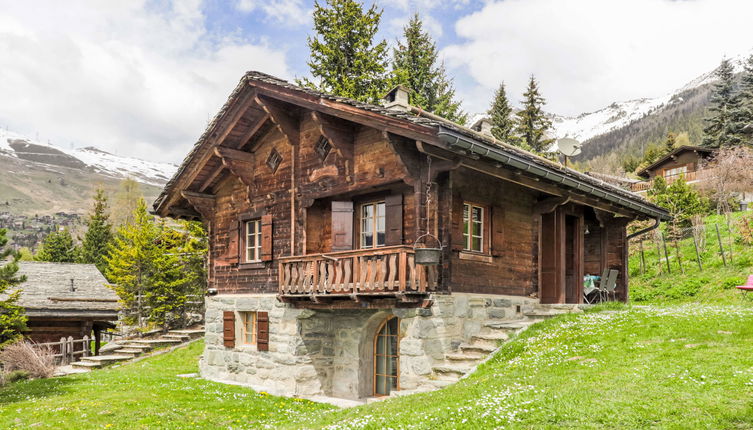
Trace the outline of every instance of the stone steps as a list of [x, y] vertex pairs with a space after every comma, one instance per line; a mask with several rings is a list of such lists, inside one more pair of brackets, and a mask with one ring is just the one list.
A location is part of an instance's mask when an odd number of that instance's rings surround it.
[[161, 338], [164, 339], [176, 339], [182, 341], [186, 341], [191, 340], [191, 336], [186, 334], [181, 334], [167, 333], [169, 334], [162, 335]]
[[202, 328], [203, 329], [189, 329], [173, 330], [169, 330], [168, 333], [169, 334], [187, 335], [193, 339], [195, 339], [203, 336], [205, 332], [206, 331]]
[[464, 375], [472, 369], [469, 367], [453, 365], [441, 365], [439, 366], [434, 366], [433, 369], [435, 373], [446, 374], [454, 374], [460, 376]]
[[483, 354], [475, 353], [456, 353], [454, 354], [447, 354], [446, 359], [451, 361], [458, 362], [458, 361], [463, 362], [467, 362], [469, 361], [473, 362], [477, 362], [481, 360], [485, 357]]
[[139, 348], [120, 348], [122, 349], [114, 350], [115, 354], [122, 355], [129, 355], [136, 356], [140, 355], [145, 351]]
[[459, 347], [460, 350], [464, 352], [475, 352], [484, 354], [488, 354], [496, 350], [497, 348], [493, 346], [484, 345], [476, 344], [461, 344]]
[[75, 369], [79, 369], [90, 370], [98, 368], [100, 368], [104, 365], [101, 363], [86, 361], [77, 361], [79, 362], [75, 362], [71, 363], [71, 366]]
[[180, 339], [167, 339], [162, 338], [158, 339], [140, 339], [131, 341], [132, 344], [145, 345], [153, 347], [157, 347], [166, 346], [176, 345], [182, 343]]

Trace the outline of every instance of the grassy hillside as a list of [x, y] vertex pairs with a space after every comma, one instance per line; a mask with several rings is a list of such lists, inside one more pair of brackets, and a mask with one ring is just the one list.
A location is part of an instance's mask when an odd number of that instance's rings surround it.
[[196, 362], [201, 350], [200, 344], [152, 359], [107, 370], [56, 379], [24, 382], [0, 389], [0, 428], [102, 428], [125, 429], [151, 428], [248, 429], [273, 428], [383, 429], [597, 428], [750, 428], [753, 421], [753, 334], [753, 307], [685, 304], [671, 307], [635, 307], [613, 306], [611, 310], [561, 316], [534, 326], [506, 345], [471, 377], [440, 391], [392, 399], [346, 410], [299, 400], [273, 397], [241, 387], [223, 385], [177, 375], [196, 371]]
[[[742, 296], [735, 286], [743, 284], [749, 275], [753, 275], [753, 245], [747, 244], [742, 240], [739, 225], [742, 216], [753, 217], [753, 211], [731, 213], [729, 227], [724, 216], [715, 215], [705, 218], [705, 231], [697, 239], [701, 264], [699, 268], [692, 236], [687, 232], [685, 238], [679, 241], [677, 248], [672, 240], [666, 241], [669, 260], [666, 259], [661, 241], [650, 235], [644, 236], [643, 251], [645, 266], [642, 274], [639, 238], [631, 241], [631, 255], [629, 259], [630, 275], [630, 296], [635, 303], [678, 303], [682, 302], [721, 303], [740, 303]], [[720, 236], [725, 252], [725, 260], [722, 259], [715, 226], [719, 227]]]
[[[0, 212], [10, 212], [17, 215], [46, 215], [61, 212], [85, 214], [89, 209], [94, 189], [101, 184], [111, 194], [117, 190], [120, 180], [105, 176], [92, 171], [47, 165], [0, 155]], [[142, 184], [141, 189], [148, 201], [153, 201], [160, 191], [159, 187]]]

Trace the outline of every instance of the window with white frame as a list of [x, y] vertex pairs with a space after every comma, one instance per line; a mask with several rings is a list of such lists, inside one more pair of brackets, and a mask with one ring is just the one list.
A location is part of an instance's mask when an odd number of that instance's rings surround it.
[[246, 221], [245, 226], [245, 262], [256, 262], [261, 261], [261, 245], [262, 241], [261, 228], [261, 219], [257, 219]]
[[360, 212], [360, 248], [373, 248], [385, 245], [385, 201], [371, 202], [362, 204]]
[[687, 166], [685, 165], [686, 166], [682, 166], [670, 169], [665, 169], [664, 174], [665, 178], [668, 178], [687, 173]]
[[484, 208], [470, 203], [464, 203], [463, 214], [463, 226], [464, 249], [468, 251], [483, 252], [483, 245], [484, 239], [483, 235], [484, 229]]

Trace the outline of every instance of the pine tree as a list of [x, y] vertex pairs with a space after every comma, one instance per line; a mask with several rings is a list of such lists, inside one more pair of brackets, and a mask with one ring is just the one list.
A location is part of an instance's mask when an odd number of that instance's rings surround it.
[[454, 100], [455, 90], [452, 81], [447, 77], [444, 65], [438, 62], [438, 53], [436, 44], [428, 33], [423, 30], [423, 24], [417, 12], [404, 28], [404, 40], [399, 40], [393, 51], [393, 69], [397, 83], [403, 84], [412, 90], [410, 97], [410, 103], [423, 109], [463, 125], [467, 119], [467, 114], [462, 111], [460, 101]]
[[510, 105], [507, 97], [504, 83], [501, 83], [496, 92], [490, 108], [488, 112], [492, 126], [491, 132], [495, 138], [503, 142], [512, 144], [516, 143], [517, 137], [514, 132], [515, 128], [515, 122], [512, 116], [513, 111]]
[[[740, 91], [739, 95], [740, 103], [739, 109], [737, 113], [737, 119], [741, 126], [748, 126], [753, 125], [753, 55], [749, 56], [744, 64], [744, 68], [741, 76]], [[744, 143], [753, 144], [750, 134], [741, 136]]]
[[523, 108], [517, 114], [517, 132], [521, 137], [524, 144], [532, 150], [539, 153], [544, 153], [554, 140], [546, 137], [546, 133], [551, 126], [551, 122], [546, 116], [542, 108], [545, 103], [545, 99], [540, 95], [538, 84], [532, 74], [522, 102]]
[[303, 78], [297, 83], [325, 92], [362, 101], [374, 102], [387, 90], [387, 43], [383, 40], [375, 43], [374, 39], [383, 13], [374, 5], [365, 11], [363, 4], [355, 0], [326, 0], [326, 6], [315, 1], [313, 15], [315, 36], [309, 36], [308, 41], [311, 57], [308, 63], [314, 81]]
[[739, 122], [740, 100], [734, 89], [734, 69], [729, 59], [723, 59], [716, 73], [719, 79], [714, 85], [711, 101], [712, 105], [709, 109], [711, 116], [705, 119], [706, 125], [704, 132], [703, 145], [711, 147], [733, 146], [740, 143], [740, 126]]
[[[4, 249], [8, 241], [6, 235], [6, 229], [0, 229], [0, 297], [5, 297], [0, 299], [0, 347], [4, 344], [16, 340], [21, 337], [21, 332], [26, 329], [26, 318], [24, 308], [16, 304], [22, 291], [18, 290], [10, 292], [9, 288], [19, 285], [25, 281], [25, 277], [17, 275], [18, 268], [19, 254], [11, 249]], [[4, 263], [8, 257], [12, 258], [10, 262]]]
[[42, 245], [36, 256], [37, 261], [72, 263], [77, 260], [79, 250], [75, 244], [71, 235], [67, 228], [52, 231], [44, 238]]
[[[155, 324], [165, 329], [183, 322], [186, 312], [190, 310], [190, 301], [202, 300], [204, 288], [198, 278], [205, 278], [203, 259], [200, 270], [191, 258], [206, 258], [206, 247], [202, 248], [193, 241], [193, 231], [189, 230], [182, 232], [167, 226], [164, 221], [155, 221], [147, 212], [145, 200], [140, 199], [133, 216], [133, 222], [124, 225], [119, 228], [109, 248], [109, 252], [105, 259], [107, 264], [106, 273], [120, 299], [121, 305], [124, 311], [126, 324], [134, 324], [143, 329], [147, 323]], [[188, 256], [186, 250], [190, 246], [195, 255]]]
[[112, 239], [112, 228], [108, 221], [109, 215], [107, 211], [108, 204], [106, 195], [102, 187], [98, 187], [94, 196], [94, 204], [86, 222], [88, 228], [83, 240], [81, 250], [79, 256], [79, 263], [95, 264], [100, 271], [104, 273], [106, 265], [104, 258], [107, 252], [109, 244]]

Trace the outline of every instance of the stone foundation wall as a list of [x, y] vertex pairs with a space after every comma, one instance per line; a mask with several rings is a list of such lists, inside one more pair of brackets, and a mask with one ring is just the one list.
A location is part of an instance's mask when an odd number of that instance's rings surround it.
[[[457, 350], [458, 346], [480, 331], [484, 323], [493, 320], [520, 318], [524, 312], [530, 311], [539, 301], [524, 297], [455, 293], [451, 295], [435, 295], [433, 307], [426, 309], [349, 310], [311, 310], [297, 309], [279, 302], [274, 294], [242, 295], [221, 295], [208, 297], [206, 303], [206, 348], [200, 362], [201, 373], [204, 378], [242, 383], [272, 394], [303, 397], [324, 396], [352, 399], [368, 397], [372, 394], [373, 344], [374, 336], [382, 322], [392, 315], [400, 318], [400, 390], [420, 389], [431, 376], [433, 365], [444, 360], [446, 354]], [[223, 342], [223, 326], [222, 313], [228, 311], [269, 311], [269, 351], [258, 351], [252, 346], [224, 347]]]

